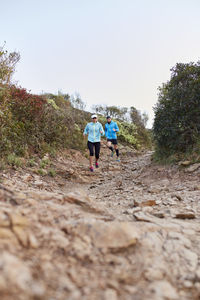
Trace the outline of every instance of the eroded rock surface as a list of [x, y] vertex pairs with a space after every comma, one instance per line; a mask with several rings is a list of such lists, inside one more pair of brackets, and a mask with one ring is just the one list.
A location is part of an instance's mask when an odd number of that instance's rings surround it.
[[103, 146], [100, 167], [93, 174], [89, 173], [87, 160], [76, 151], [68, 158], [59, 157], [57, 161], [58, 175], [54, 178], [36, 175], [31, 169], [8, 171], [1, 174], [0, 199], [0, 292], [1, 300], [20, 299], [71, 299], [141, 300], [145, 299], [158, 300], [187, 299], [196, 300], [200, 298], [200, 195], [199, 181], [200, 172], [198, 167], [188, 164], [172, 167], [159, 167], [151, 163], [151, 152], [138, 155], [126, 148], [121, 149], [121, 164], [110, 158], [108, 150]]

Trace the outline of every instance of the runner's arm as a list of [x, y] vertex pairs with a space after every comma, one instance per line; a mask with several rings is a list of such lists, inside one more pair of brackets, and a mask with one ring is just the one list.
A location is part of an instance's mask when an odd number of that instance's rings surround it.
[[89, 133], [89, 129], [88, 124], [87, 124], [84, 130], [83, 134], [84, 136], [88, 134]]
[[117, 123], [115, 123], [115, 132], [119, 132], [119, 129]]

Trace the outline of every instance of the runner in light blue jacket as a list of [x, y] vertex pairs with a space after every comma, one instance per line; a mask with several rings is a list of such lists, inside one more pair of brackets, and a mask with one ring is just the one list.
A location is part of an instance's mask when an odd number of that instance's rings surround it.
[[94, 170], [93, 165], [94, 147], [95, 149], [95, 165], [97, 169], [99, 166], [98, 162], [100, 151], [100, 144], [101, 136], [105, 135], [104, 134], [104, 131], [102, 125], [102, 124], [97, 121], [97, 115], [95, 114], [91, 116], [92, 120], [92, 122], [88, 123], [85, 128], [84, 131], [83, 135], [85, 136], [88, 135], [88, 147], [90, 155], [89, 159], [90, 167], [90, 171], [93, 172]]
[[[107, 116], [107, 123], [105, 125], [105, 135], [107, 139], [107, 146], [111, 151], [111, 157], [115, 156], [114, 155], [114, 150], [115, 148], [115, 150], [117, 157], [117, 161], [119, 161], [120, 163], [119, 152], [117, 138], [117, 134], [115, 133], [119, 132], [119, 129], [117, 123], [113, 121], [112, 120], [110, 116]], [[114, 148], [113, 150], [112, 143], [114, 147]]]

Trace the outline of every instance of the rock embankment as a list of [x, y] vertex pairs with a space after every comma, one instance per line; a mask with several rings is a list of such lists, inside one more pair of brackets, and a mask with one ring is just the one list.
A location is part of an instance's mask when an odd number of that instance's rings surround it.
[[175, 299], [199, 299], [200, 295], [200, 187], [199, 183], [200, 169], [188, 170], [192, 166], [160, 167], [151, 164], [151, 152], [140, 155], [122, 149], [121, 164], [109, 157], [109, 152], [103, 147], [100, 167], [92, 174], [88, 172], [87, 160], [75, 151], [69, 159], [61, 157], [56, 161], [58, 175], [52, 179], [47, 176], [36, 175], [30, 169], [5, 172], [1, 174], [2, 182], [0, 186], [0, 289], [1, 299], [64, 299], [92, 299], [113, 300], [118, 299], [137, 300], [150, 299], [154, 300]]

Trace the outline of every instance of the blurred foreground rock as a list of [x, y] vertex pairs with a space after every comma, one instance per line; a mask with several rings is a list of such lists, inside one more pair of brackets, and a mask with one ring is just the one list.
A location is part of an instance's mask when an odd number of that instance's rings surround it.
[[39, 176], [27, 171], [20, 171], [4, 174], [4, 179], [0, 187], [0, 290], [1, 300], [53, 299], [88, 300], [118, 300], [141, 300], [145, 299], [158, 300], [188, 299], [197, 300], [200, 296], [200, 232], [199, 227], [200, 213], [198, 168], [192, 173], [178, 168], [158, 167], [151, 164], [151, 157], [148, 153], [138, 156], [125, 151], [119, 164], [110, 158], [109, 153], [102, 155], [100, 168], [91, 175], [88, 170], [88, 161], [81, 165], [81, 161], [61, 159], [58, 163], [61, 169], [58, 176], [52, 179], [46, 176]]

